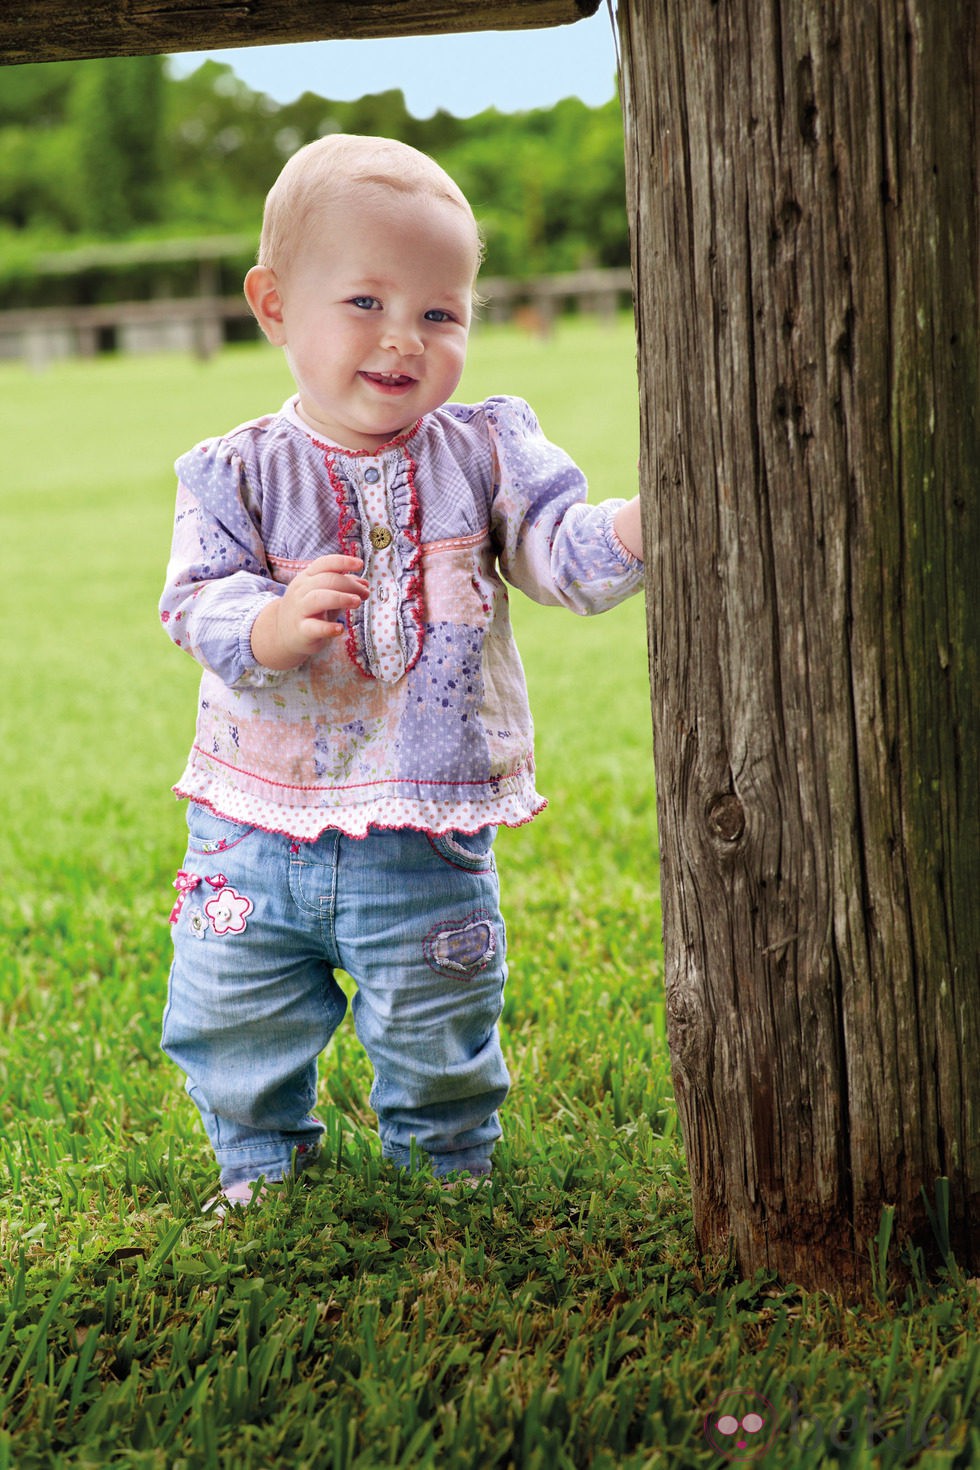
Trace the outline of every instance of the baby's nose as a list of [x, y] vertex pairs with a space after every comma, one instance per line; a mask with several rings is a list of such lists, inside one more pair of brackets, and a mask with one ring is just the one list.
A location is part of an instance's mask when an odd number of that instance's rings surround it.
[[415, 324], [391, 322], [386, 325], [383, 342], [386, 347], [390, 347], [404, 355], [421, 353], [425, 347], [420, 333]]

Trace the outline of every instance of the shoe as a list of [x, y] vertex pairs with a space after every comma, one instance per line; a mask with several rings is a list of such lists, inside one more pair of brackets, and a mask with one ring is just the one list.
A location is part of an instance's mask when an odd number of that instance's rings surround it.
[[477, 1189], [491, 1177], [489, 1172], [474, 1174], [467, 1171], [462, 1171], [454, 1177], [446, 1177], [441, 1180], [442, 1188], [449, 1190], [461, 1188]]
[[239, 1181], [231, 1185], [207, 1201], [201, 1212], [223, 1220], [231, 1210], [245, 1209], [252, 1205], [261, 1203], [269, 1193], [268, 1187], [257, 1181]]

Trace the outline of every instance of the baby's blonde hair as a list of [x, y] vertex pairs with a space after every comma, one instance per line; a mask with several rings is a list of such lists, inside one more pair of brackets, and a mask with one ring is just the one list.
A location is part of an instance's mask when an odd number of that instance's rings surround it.
[[281, 274], [287, 269], [297, 244], [325, 206], [354, 189], [373, 187], [449, 201], [464, 212], [474, 227], [474, 274], [483, 253], [480, 232], [468, 200], [453, 179], [429, 156], [410, 146], [392, 139], [339, 133], [328, 135], [302, 147], [288, 160], [266, 197], [257, 263]]

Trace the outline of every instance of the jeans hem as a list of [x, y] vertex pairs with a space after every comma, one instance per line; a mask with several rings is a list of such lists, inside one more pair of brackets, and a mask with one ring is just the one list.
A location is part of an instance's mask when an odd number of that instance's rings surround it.
[[254, 1182], [262, 1177], [269, 1185], [299, 1175], [318, 1162], [321, 1152], [318, 1146], [298, 1145], [275, 1157], [265, 1154], [263, 1163], [257, 1156], [256, 1162], [243, 1163], [243, 1156], [253, 1151], [247, 1148], [216, 1152], [216, 1158], [221, 1170], [220, 1182], [222, 1189], [241, 1182]]
[[451, 1173], [465, 1172], [473, 1176], [488, 1176], [492, 1171], [491, 1148], [469, 1148], [450, 1153], [429, 1154], [421, 1146], [414, 1150], [402, 1146], [384, 1145], [383, 1150], [384, 1157], [401, 1168], [419, 1170], [429, 1164], [435, 1177], [442, 1178]]

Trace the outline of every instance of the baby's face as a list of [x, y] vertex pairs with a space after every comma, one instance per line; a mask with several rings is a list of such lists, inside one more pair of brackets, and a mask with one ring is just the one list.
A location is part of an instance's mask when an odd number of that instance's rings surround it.
[[300, 414], [313, 430], [351, 449], [376, 449], [452, 396], [464, 368], [479, 247], [471, 219], [450, 202], [385, 189], [364, 198], [351, 195], [335, 200], [310, 229], [279, 284], [282, 303], [282, 342], [298, 390]]

